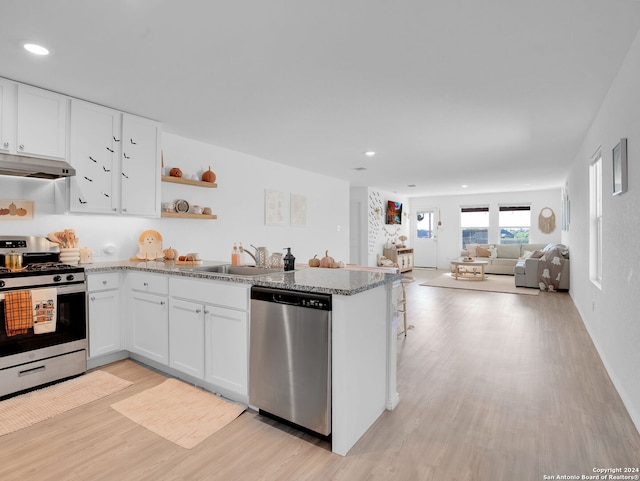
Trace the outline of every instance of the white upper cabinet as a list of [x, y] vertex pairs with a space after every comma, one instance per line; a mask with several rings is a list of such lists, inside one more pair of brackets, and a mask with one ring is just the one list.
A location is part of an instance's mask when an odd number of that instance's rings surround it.
[[121, 151], [121, 171], [122, 213], [129, 215], [160, 216], [160, 192], [161, 160], [160, 156], [161, 146], [161, 125], [157, 122], [123, 113]]
[[17, 85], [13, 82], [4, 79], [0, 79], [0, 151], [6, 153], [15, 151], [15, 109], [17, 90]]
[[160, 216], [160, 143], [161, 129], [159, 123], [86, 102], [73, 99], [71, 105], [71, 133], [70, 162], [76, 169], [76, 176], [70, 179], [69, 208], [71, 212], [96, 213], [121, 213], [125, 215]]
[[17, 89], [17, 112], [16, 135], [16, 146], [15, 153], [19, 154], [57, 159], [66, 159], [66, 121], [69, 98], [49, 91], [18, 84]]
[[117, 213], [119, 209], [119, 167], [118, 163], [121, 123], [121, 113], [110, 109], [86, 102], [73, 99], [71, 103], [71, 129], [70, 162], [76, 169], [76, 175], [70, 179], [70, 211], [75, 212], [98, 213]]

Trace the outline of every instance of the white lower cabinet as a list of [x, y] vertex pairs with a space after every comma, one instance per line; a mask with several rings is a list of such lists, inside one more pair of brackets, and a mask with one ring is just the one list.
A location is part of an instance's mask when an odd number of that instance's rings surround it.
[[173, 368], [200, 379], [204, 379], [204, 318], [207, 308], [201, 304], [172, 298], [170, 302], [169, 327], [169, 365]]
[[205, 320], [205, 380], [211, 383], [243, 396], [248, 396], [248, 312], [216, 307], [209, 307]]
[[170, 324], [170, 366], [211, 384], [218, 392], [228, 397], [246, 402], [248, 393], [248, 342], [249, 296], [250, 286], [228, 282], [192, 280], [171, 277], [169, 288], [171, 297]]
[[165, 365], [168, 365], [168, 310], [166, 297], [135, 291], [131, 293], [131, 337], [129, 350], [133, 352]]
[[120, 284], [120, 275], [116, 273], [108, 273], [104, 274], [91, 274], [87, 276], [89, 335], [89, 359], [123, 350], [123, 340], [121, 319]]

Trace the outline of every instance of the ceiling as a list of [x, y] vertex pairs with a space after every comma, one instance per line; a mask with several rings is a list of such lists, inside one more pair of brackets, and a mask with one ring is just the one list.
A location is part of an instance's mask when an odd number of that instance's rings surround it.
[[[322, 0], [235, 0], [117, 0], [101, 1], [2, 0], [0, 11], [5, 20], [0, 31], [0, 76], [12, 79], [162, 121], [166, 131], [277, 162], [348, 180], [353, 186], [366, 186], [410, 196], [531, 190], [561, 186], [577, 150], [640, 27], [639, 0], [450, 0]], [[34, 57], [20, 47], [26, 41], [42, 43], [53, 52], [47, 57]], [[362, 154], [369, 149], [377, 153], [371, 159]]]

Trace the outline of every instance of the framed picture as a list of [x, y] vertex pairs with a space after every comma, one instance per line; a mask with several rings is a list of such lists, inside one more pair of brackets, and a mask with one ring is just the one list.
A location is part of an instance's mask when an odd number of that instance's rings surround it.
[[29, 200], [0, 200], [0, 220], [32, 220], [34, 213], [34, 202]]
[[393, 201], [388, 201], [387, 205], [386, 220], [386, 224], [402, 224], [402, 203]]
[[285, 195], [283, 192], [267, 189], [265, 189], [265, 225], [284, 225], [285, 221]]
[[627, 139], [623, 137], [613, 150], [613, 195], [619, 195], [627, 191]]
[[297, 194], [290, 194], [290, 222], [292, 226], [307, 226], [307, 200], [305, 196]]

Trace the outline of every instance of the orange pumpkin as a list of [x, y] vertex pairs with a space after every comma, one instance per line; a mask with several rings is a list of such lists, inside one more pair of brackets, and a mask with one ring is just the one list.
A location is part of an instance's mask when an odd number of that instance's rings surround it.
[[177, 177], [182, 177], [182, 173], [181, 169], [177, 168], [171, 168], [170, 171], [170, 176]]
[[208, 169], [208, 170], [203, 173], [202, 176], [202, 181], [212, 183], [214, 183], [216, 179], [216, 174], [212, 171], [211, 170], [210, 165]]
[[319, 267], [324, 268], [330, 268], [331, 264], [335, 263], [335, 259], [332, 257], [328, 256], [328, 251], [329, 250], [325, 251], [325, 256], [320, 260], [320, 264]]
[[314, 257], [310, 259], [309, 258], [308, 265], [311, 267], [319, 267], [320, 265], [320, 259], [317, 258], [317, 255], [314, 255]]
[[173, 260], [177, 258], [178, 256], [178, 252], [177, 250], [170, 247], [171, 248], [166, 249], [163, 251], [164, 255], [165, 260]]

